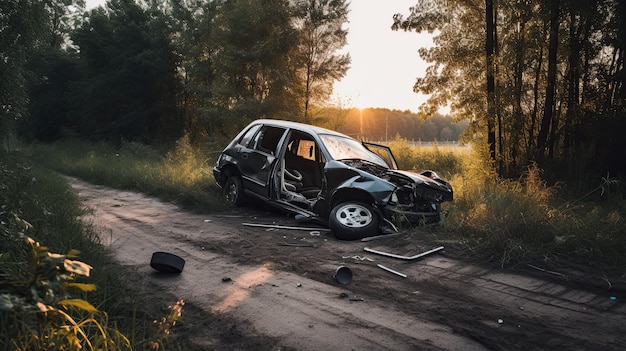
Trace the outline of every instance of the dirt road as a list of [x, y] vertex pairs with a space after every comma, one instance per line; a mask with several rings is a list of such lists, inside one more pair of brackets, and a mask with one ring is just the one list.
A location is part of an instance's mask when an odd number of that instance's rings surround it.
[[[85, 205], [92, 209], [89, 219], [98, 228], [103, 243], [111, 249], [117, 261], [128, 269], [128, 281], [153, 302], [170, 303], [184, 298], [183, 321], [188, 325], [204, 323], [202, 328], [189, 337], [194, 348], [210, 350], [583, 350], [623, 350], [626, 344], [626, 296], [614, 291], [578, 285], [575, 289], [564, 277], [542, 272], [531, 275], [517, 275], [468, 263], [458, 245], [452, 242], [436, 242], [431, 238], [415, 234], [366, 242], [341, 242], [328, 233], [244, 226], [243, 223], [309, 226], [282, 214], [257, 207], [246, 207], [237, 212], [205, 215], [190, 213], [174, 205], [137, 193], [110, 189], [67, 178]], [[166, 251], [183, 257], [187, 262], [181, 274], [158, 273], [148, 265], [154, 251]], [[367, 252], [364, 247], [409, 257], [439, 246], [445, 249], [416, 260], [404, 260]], [[338, 266], [348, 266], [353, 275], [350, 284], [340, 284], [332, 278]], [[407, 276], [406, 277], [381, 269], [379, 264]]]

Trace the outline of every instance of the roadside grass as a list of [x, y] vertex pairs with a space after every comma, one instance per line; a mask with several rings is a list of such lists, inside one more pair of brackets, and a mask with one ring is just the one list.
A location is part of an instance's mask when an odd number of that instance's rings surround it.
[[626, 283], [626, 202], [623, 198], [624, 185], [615, 178], [599, 178], [596, 186], [582, 195], [575, 195], [578, 187], [561, 184], [548, 186], [542, 176], [542, 170], [533, 165], [526, 169], [522, 177], [516, 180], [498, 179], [489, 162], [486, 146], [475, 145], [471, 148], [443, 146], [412, 146], [405, 140], [399, 138], [388, 144], [396, 157], [400, 168], [418, 170], [432, 169], [453, 185], [455, 200], [442, 206], [448, 215], [442, 224], [429, 230], [433, 236], [443, 236], [458, 239], [470, 255], [483, 262], [489, 262], [504, 268], [521, 267], [545, 270], [576, 267], [581, 270], [601, 272], [603, 281], [609, 287], [617, 282]]
[[63, 174], [77, 177], [95, 184], [105, 185], [120, 189], [140, 191], [160, 198], [167, 201], [173, 201], [189, 209], [202, 212], [222, 209], [221, 191], [215, 184], [212, 172], [212, 165], [214, 160], [210, 158], [211, 153], [204, 147], [192, 146], [187, 135], [178, 141], [171, 151], [161, 152], [153, 147], [135, 142], [122, 142], [119, 147], [103, 143], [88, 143], [75, 140], [68, 140], [52, 144], [33, 146], [33, 151], [41, 162], [51, 169]]
[[[164, 346], [168, 341], [167, 329], [172, 327], [176, 304], [172, 308], [142, 305], [134, 297], [132, 289], [123, 281], [123, 269], [114, 263], [102, 245], [93, 227], [81, 219], [85, 210], [62, 177], [46, 168], [39, 166], [32, 154], [25, 152], [0, 152], [0, 350], [78, 349], [95, 350], [147, 350], [156, 345]], [[169, 325], [160, 326], [152, 321], [164, 316]]]

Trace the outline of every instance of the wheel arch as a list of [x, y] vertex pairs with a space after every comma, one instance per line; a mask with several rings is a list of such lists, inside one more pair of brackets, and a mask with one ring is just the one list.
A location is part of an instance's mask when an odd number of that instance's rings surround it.
[[241, 177], [242, 174], [238, 167], [232, 164], [227, 164], [229, 165], [225, 165], [222, 169], [222, 175], [220, 180], [221, 184], [224, 184], [229, 177], [233, 176], [237, 176]]
[[336, 206], [341, 203], [349, 201], [356, 201], [365, 203], [374, 206], [375, 204], [375, 200], [373, 196], [369, 193], [363, 189], [351, 188], [343, 188], [337, 190], [333, 195], [330, 202], [330, 210]]

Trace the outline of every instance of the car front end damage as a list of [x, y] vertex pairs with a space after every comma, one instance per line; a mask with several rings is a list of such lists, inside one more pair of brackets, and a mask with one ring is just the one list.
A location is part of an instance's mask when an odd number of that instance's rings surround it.
[[391, 170], [386, 176], [390, 182], [397, 186], [389, 201], [385, 206], [385, 217], [388, 218], [397, 225], [404, 223], [437, 223], [442, 220], [441, 205], [442, 202], [453, 200], [453, 190], [449, 183], [438, 177], [437, 174], [431, 171], [426, 171], [419, 174], [405, 171]]
[[372, 195], [373, 205], [385, 220], [380, 223], [381, 229], [391, 223], [395, 226], [411, 225], [421, 223], [430, 224], [442, 221], [441, 202], [453, 201], [453, 191], [451, 185], [439, 177], [435, 172], [427, 171], [420, 173], [390, 169], [364, 162], [355, 160], [353, 161], [343, 161], [350, 166], [362, 171], [361, 175], [353, 178], [340, 185], [337, 189], [356, 189], [363, 190]]

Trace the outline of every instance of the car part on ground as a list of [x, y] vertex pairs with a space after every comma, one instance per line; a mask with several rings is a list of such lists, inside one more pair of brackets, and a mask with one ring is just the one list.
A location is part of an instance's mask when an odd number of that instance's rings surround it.
[[414, 260], [430, 254], [444, 249], [443, 245], [433, 249], [413, 256], [404, 256], [391, 253], [384, 252], [372, 249], [365, 247], [364, 250], [365, 251], [381, 255], [400, 259], [407, 260]]
[[171, 253], [165, 252], [154, 252], [151, 257], [150, 266], [156, 270], [160, 272], [167, 273], [180, 273], [183, 271], [185, 264], [185, 260], [179, 256]]

